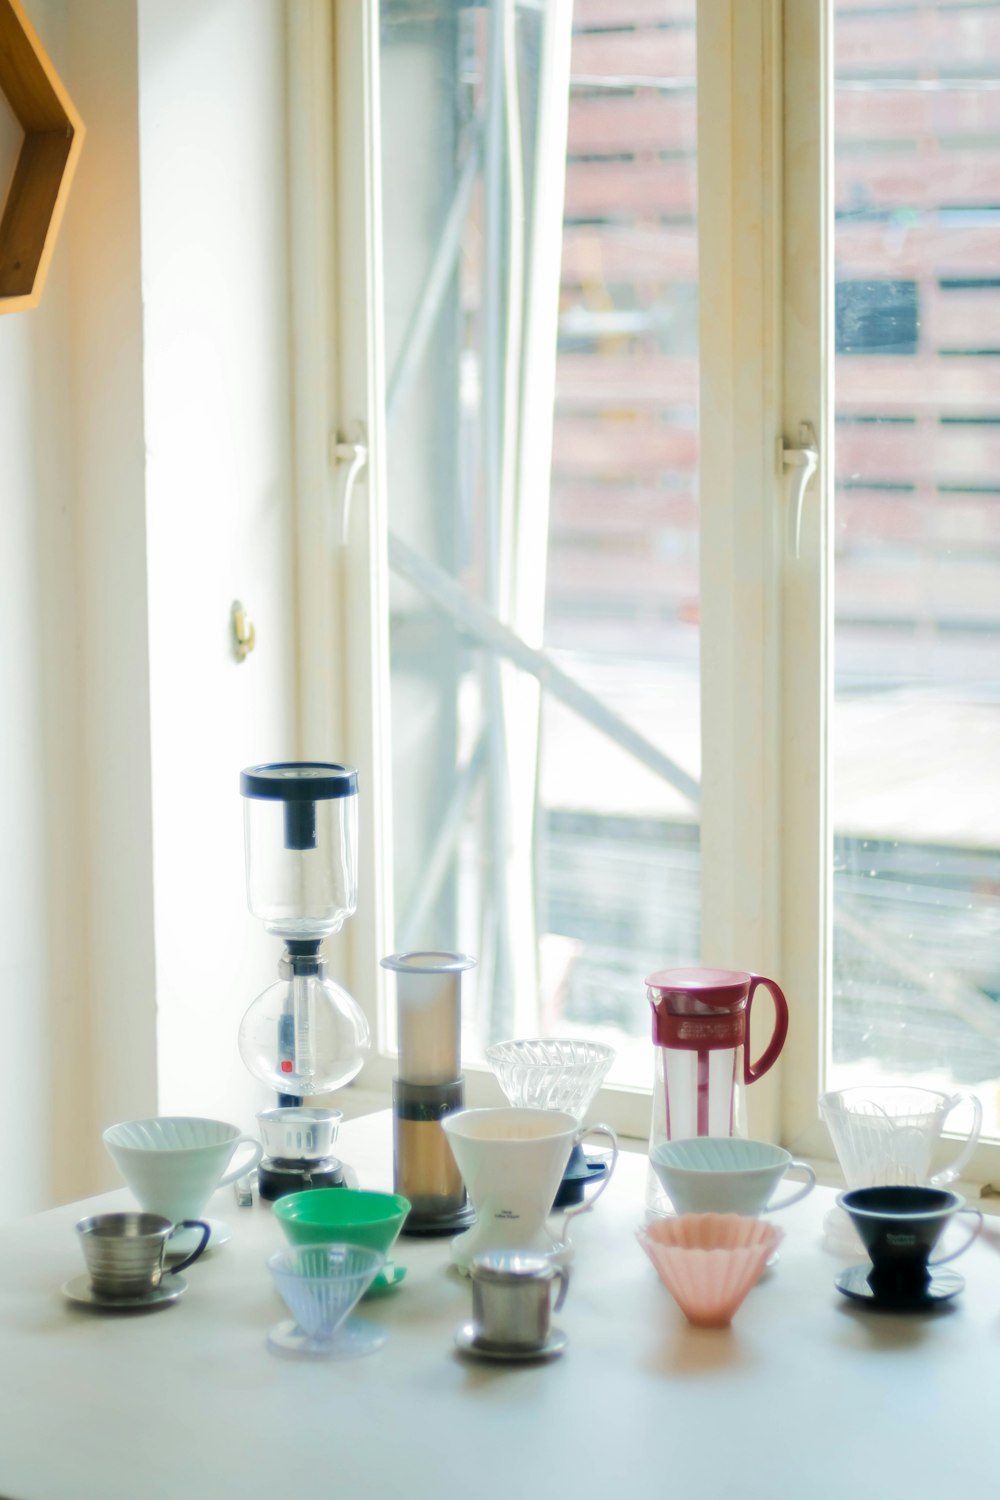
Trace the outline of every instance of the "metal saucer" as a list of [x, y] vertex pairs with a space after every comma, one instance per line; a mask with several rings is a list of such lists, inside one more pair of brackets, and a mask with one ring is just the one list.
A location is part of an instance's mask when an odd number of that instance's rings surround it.
[[454, 1337], [457, 1348], [462, 1354], [497, 1362], [515, 1362], [519, 1363], [550, 1360], [563, 1354], [568, 1342], [566, 1334], [560, 1329], [553, 1326], [544, 1344], [537, 1348], [503, 1347], [481, 1344], [475, 1337], [474, 1327], [470, 1322], [457, 1329]]
[[64, 1296], [75, 1304], [107, 1311], [134, 1311], [151, 1309], [176, 1302], [187, 1289], [187, 1283], [181, 1274], [173, 1273], [165, 1275], [159, 1286], [145, 1295], [135, 1298], [105, 1297], [94, 1290], [86, 1272], [66, 1282], [61, 1289]]
[[848, 1267], [836, 1278], [835, 1285], [846, 1296], [879, 1311], [894, 1312], [926, 1311], [954, 1297], [964, 1289], [965, 1279], [958, 1273], [949, 1269], [934, 1270], [926, 1289], [916, 1297], [904, 1299], [889, 1298], [877, 1296], [868, 1283], [869, 1263]]

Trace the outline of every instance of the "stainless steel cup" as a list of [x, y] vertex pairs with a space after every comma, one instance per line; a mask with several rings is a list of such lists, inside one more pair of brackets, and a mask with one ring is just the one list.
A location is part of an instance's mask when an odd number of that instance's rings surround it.
[[319, 1160], [328, 1157], [331, 1153], [342, 1117], [340, 1110], [294, 1106], [273, 1108], [259, 1111], [256, 1116], [266, 1154], [272, 1159], [295, 1160]]
[[211, 1231], [209, 1225], [200, 1220], [185, 1220], [175, 1225], [162, 1216], [140, 1212], [103, 1213], [87, 1217], [77, 1222], [76, 1229], [95, 1293], [106, 1298], [139, 1298], [159, 1288], [164, 1271], [163, 1261], [168, 1241], [178, 1229], [195, 1228], [202, 1230], [201, 1241], [193, 1253], [171, 1268], [172, 1272], [180, 1271], [195, 1262], [206, 1248]]
[[[497, 1250], [480, 1255], [472, 1261], [470, 1272], [472, 1282], [474, 1340], [484, 1348], [522, 1352], [544, 1347], [550, 1335], [551, 1313], [562, 1308], [568, 1290], [569, 1272], [546, 1256], [532, 1252], [512, 1250]], [[553, 1283], [560, 1282], [557, 1300], [552, 1304]]]

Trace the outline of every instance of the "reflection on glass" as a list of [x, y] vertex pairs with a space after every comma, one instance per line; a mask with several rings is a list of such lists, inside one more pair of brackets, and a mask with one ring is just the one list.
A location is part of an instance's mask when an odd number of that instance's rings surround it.
[[1000, 804], [994, 790], [1000, 755], [1000, 344], [1000, 7], [917, 6], [838, 7], [836, 15], [836, 623], [834, 1001], [830, 1085], [907, 1079], [943, 1089], [973, 1087], [984, 1101], [986, 1131], [999, 1135], [996, 1080], [1000, 1075]]
[[463, 949], [481, 960], [467, 991], [464, 1057], [474, 1059], [496, 1038], [569, 1032], [616, 1046], [618, 1078], [649, 1083], [643, 977], [654, 967], [698, 961], [698, 827], [692, 796], [698, 778], [697, 287], [695, 212], [695, 0], [580, 0], [534, 7], [442, 1], [382, 5], [383, 191], [387, 365], [396, 946]]

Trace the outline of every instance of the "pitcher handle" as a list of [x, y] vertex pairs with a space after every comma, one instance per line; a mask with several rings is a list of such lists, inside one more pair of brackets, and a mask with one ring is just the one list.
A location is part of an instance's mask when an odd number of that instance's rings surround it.
[[[757, 1080], [769, 1070], [777, 1059], [785, 1042], [788, 1026], [788, 1006], [783, 992], [775, 980], [751, 973], [745, 1016], [744, 1082], [748, 1084]], [[775, 1027], [768, 1045], [756, 1063], [751, 1063], [749, 1058], [750, 1036], [750, 1016], [752, 1003], [755, 993], [760, 986], [764, 986], [771, 994], [775, 1008]]]
[[565, 1228], [563, 1246], [568, 1245], [569, 1233], [569, 1221], [583, 1213], [590, 1212], [608, 1185], [614, 1172], [619, 1152], [618, 1139], [614, 1130], [606, 1124], [596, 1124], [591, 1126], [582, 1128], [576, 1133], [575, 1144], [580, 1144], [588, 1135], [597, 1134], [604, 1135], [611, 1141], [612, 1153], [607, 1173], [592, 1194], [578, 1205], [569, 1208], [564, 1211], [563, 1220]]
[[561, 1265], [556, 1265], [557, 1276], [560, 1283], [560, 1288], [555, 1302], [553, 1306], [553, 1312], [559, 1312], [565, 1302], [569, 1287], [570, 1275], [568, 1267]]
[[252, 1159], [228, 1170], [219, 1181], [215, 1188], [220, 1188], [230, 1184], [254, 1170], [259, 1164], [263, 1156], [263, 1146], [256, 1138], [248, 1135], [241, 1135], [234, 1144], [233, 1156], [235, 1156], [241, 1145], [247, 1145], [253, 1148]]
[[966, 1206], [956, 1210], [955, 1218], [964, 1215], [973, 1216], [977, 1222], [966, 1240], [955, 1250], [946, 1255], [930, 1259], [927, 1264], [931, 1266], [936, 1266], [952, 1260], [961, 1255], [971, 1244], [983, 1229], [983, 1215], [981, 1211], [975, 1208]]
[[950, 1163], [938, 1173], [929, 1178], [929, 1183], [933, 1186], [942, 1186], [959, 1178], [962, 1169], [969, 1159], [978, 1142], [982, 1123], [982, 1105], [980, 1099], [975, 1095], [960, 1093], [954, 1096], [947, 1111], [948, 1115], [964, 1102], [971, 1102], [973, 1109], [973, 1121], [971, 1130], [964, 1144]]

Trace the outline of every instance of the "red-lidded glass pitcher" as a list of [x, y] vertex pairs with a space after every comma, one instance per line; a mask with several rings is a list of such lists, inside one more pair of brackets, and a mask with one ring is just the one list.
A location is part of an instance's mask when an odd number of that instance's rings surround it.
[[[767, 1072], [779, 1055], [787, 1034], [788, 1014], [784, 993], [774, 980], [745, 972], [716, 969], [678, 969], [659, 971], [646, 978], [647, 993], [652, 1009], [656, 1062], [650, 1148], [670, 1139], [746, 1134], [744, 1088]], [[751, 1062], [749, 1053], [751, 1008], [757, 989], [763, 986], [772, 994], [776, 1023], [769, 1042], [757, 1062]]]

